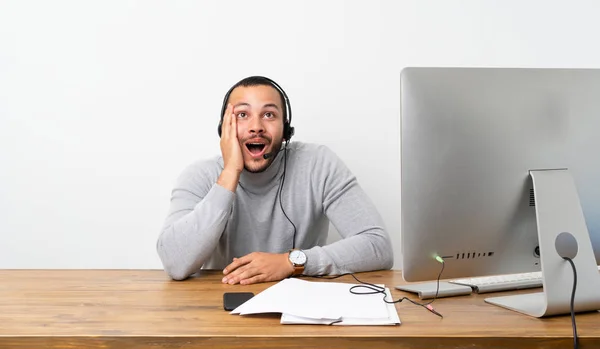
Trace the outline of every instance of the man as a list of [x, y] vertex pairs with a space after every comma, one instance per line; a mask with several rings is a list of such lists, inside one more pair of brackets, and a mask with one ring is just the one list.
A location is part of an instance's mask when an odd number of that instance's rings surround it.
[[[157, 243], [157, 250], [167, 273], [175, 280], [182, 280], [201, 269], [223, 269], [223, 283], [246, 284], [280, 280], [292, 275], [319, 275], [387, 269], [393, 265], [393, 254], [389, 237], [385, 231], [381, 217], [350, 171], [334, 153], [324, 146], [290, 141], [295, 129], [291, 127], [292, 115], [287, 96], [280, 86], [268, 78], [255, 76], [244, 79], [233, 86], [226, 95], [218, 129], [222, 156], [194, 163], [182, 173], [172, 193], [170, 209]], [[325, 246], [330, 220], [344, 239]]]

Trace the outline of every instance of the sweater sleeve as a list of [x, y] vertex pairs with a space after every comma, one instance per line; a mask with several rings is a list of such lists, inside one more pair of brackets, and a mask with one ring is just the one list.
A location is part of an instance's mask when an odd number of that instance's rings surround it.
[[393, 266], [393, 252], [389, 236], [384, 227], [383, 221], [375, 206], [358, 183], [355, 177], [341, 160], [329, 148], [323, 147], [323, 154], [316, 159], [320, 163], [315, 164], [314, 179], [314, 189], [320, 191], [318, 195], [322, 197], [324, 213], [339, 232], [343, 239], [323, 247], [317, 246], [304, 251], [307, 255], [307, 264], [304, 271], [308, 275], [321, 275], [389, 269]]
[[196, 165], [185, 170], [178, 180], [176, 185], [172, 191], [170, 207], [168, 214], [157, 242], [157, 251], [166, 272], [172, 279], [183, 280], [198, 271], [215, 250], [219, 240], [225, 228], [234, 200], [234, 193], [216, 184], [216, 180], [211, 180], [211, 176], [203, 173], [201, 168]]

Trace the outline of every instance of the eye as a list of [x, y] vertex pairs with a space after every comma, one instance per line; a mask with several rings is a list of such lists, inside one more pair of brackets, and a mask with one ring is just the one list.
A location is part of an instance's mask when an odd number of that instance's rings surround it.
[[264, 115], [265, 118], [273, 118], [276, 116], [271, 112], [266, 112]]
[[238, 118], [243, 118], [247, 117], [247, 114], [244, 112], [239, 112], [237, 115]]

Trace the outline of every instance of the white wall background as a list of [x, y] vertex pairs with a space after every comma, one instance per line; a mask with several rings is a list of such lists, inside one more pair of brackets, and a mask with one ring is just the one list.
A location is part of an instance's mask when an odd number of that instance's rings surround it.
[[596, 1], [499, 0], [495, 1], [372, 1], [232, 1], [46, 1], [0, 0], [0, 268], [162, 268], [154, 246], [167, 209], [171, 187], [180, 171], [193, 160], [219, 154], [216, 130], [223, 93], [234, 83], [247, 75], [262, 74], [277, 80], [289, 94], [294, 114], [295, 140], [327, 144], [348, 164], [381, 212], [394, 242], [396, 268], [400, 267], [400, 203], [399, 72], [405, 66], [599, 67], [600, 51], [598, 43], [600, 3]]

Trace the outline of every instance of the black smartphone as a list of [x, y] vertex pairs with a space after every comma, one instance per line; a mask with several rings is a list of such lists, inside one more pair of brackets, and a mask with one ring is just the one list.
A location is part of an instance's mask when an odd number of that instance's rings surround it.
[[227, 292], [223, 294], [223, 303], [224, 309], [229, 311], [233, 310], [250, 299], [255, 295], [250, 292]]

